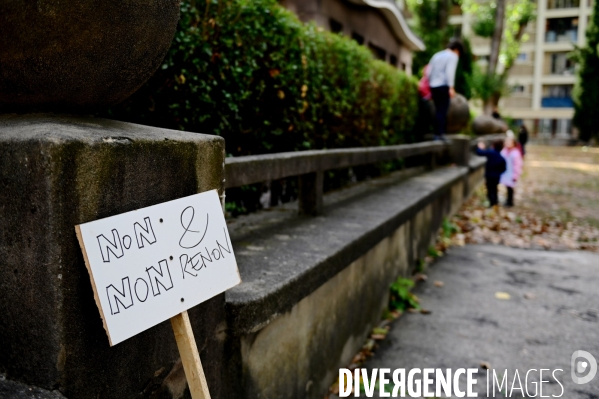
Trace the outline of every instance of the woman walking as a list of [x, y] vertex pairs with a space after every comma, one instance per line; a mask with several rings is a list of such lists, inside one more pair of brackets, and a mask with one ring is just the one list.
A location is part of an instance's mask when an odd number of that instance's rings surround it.
[[516, 145], [514, 137], [507, 137], [505, 140], [505, 144], [501, 154], [504, 158], [506, 162], [506, 170], [501, 176], [500, 183], [507, 187], [507, 200], [505, 206], [510, 207], [514, 206], [514, 190], [522, 173], [522, 154]]

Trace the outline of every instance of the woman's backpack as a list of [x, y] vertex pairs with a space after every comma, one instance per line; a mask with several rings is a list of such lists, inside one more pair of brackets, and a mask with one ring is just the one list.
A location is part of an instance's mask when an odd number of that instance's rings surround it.
[[429, 82], [429, 78], [430, 66], [427, 64], [424, 68], [423, 72], [423, 76], [420, 80], [418, 86], [418, 90], [421, 97], [426, 100], [430, 100], [432, 96]]

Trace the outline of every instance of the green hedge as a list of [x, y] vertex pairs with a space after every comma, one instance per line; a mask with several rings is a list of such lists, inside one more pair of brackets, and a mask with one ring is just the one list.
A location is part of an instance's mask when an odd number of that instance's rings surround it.
[[373, 59], [368, 49], [347, 38], [327, 32], [311, 24], [302, 24], [295, 15], [277, 4], [276, 0], [183, 0], [181, 7], [181, 19], [173, 43], [161, 67], [151, 79], [130, 98], [106, 113], [112, 118], [160, 127], [221, 135], [226, 138], [228, 154], [241, 155], [308, 149], [392, 144], [413, 141], [412, 132], [418, 107], [417, 82], [388, 64]]

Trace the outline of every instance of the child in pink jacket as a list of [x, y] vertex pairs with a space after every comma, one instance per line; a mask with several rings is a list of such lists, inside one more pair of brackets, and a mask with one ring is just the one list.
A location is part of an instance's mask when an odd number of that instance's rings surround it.
[[500, 184], [506, 185], [508, 194], [505, 206], [510, 207], [514, 206], [514, 190], [522, 173], [522, 163], [523, 165], [522, 155], [515, 142], [515, 139], [511, 137], [507, 137], [501, 154], [506, 159], [506, 171], [500, 176]]

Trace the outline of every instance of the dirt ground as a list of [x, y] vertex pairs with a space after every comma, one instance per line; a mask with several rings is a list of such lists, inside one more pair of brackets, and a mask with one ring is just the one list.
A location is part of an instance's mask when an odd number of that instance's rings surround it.
[[[499, 207], [489, 210], [484, 187], [480, 187], [473, 196], [452, 219], [452, 224], [458, 226], [452, 234], [447, 234], [447, 244], [484, 243], [504, 244], [508, 246], [524, 248], [567, 249], [579, 249], [599, 252], [599, 148], [575, 147], [554, 147], [529, 145], [524, 161], [524, 172], [519, 185], [516, 190], [516, 206], [512, 208]], [[505, 202], [505, 188], [500, 187], [500, 203]]]

